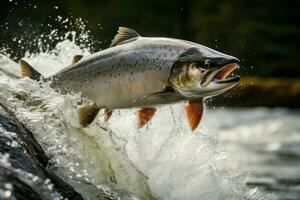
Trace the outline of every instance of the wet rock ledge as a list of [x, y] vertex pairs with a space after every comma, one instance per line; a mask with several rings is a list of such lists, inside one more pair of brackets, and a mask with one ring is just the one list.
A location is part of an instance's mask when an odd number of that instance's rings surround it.
[[65, 198], [77, 200], [83, 199], [79, 193], [74, 190], [71, 186], [66, 183], [54, 174], [47, 170], [48, 160], [43, 150], [34, 138], [32, 133], [27, 130], [24, 126], [14, 119], [13, 113], [9, 113], [0, 103], [0, 199], [20, 199], [24, 200], [41, 199], [60, 199]]

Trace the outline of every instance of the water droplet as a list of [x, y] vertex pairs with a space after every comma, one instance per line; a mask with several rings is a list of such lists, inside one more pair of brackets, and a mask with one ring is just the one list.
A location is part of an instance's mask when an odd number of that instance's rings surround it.
[[11, 191], [8, 190], [4, 192], [4, 196], [5, 198], [9, 198], [11, 195]]

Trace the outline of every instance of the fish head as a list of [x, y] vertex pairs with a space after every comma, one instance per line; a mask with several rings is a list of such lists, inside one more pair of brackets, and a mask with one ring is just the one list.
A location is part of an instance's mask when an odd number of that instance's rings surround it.
[[218, 95], [232, 88], [239, 82], [240, 78], [239, 76], [235, 76], [228, 78], [229, 74], [233, 71], [239, 67], [239, 59], [216, 51], [203, 46], [198, 47], [194, 47], [190, 48], [181, 54], [173, 65], [171, 71], [169, 81], [170, 86], [185, 99], [191, 100], [214, 96]]

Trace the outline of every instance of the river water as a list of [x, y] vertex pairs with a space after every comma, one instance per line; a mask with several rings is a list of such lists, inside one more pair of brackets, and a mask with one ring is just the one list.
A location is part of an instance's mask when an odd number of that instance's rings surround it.
[[[15, 113], [17, 119], [32, 132], [50, 160], [49, 169], [69, 184], [86, 199], [97, 199], [96, 192], [97, 188], [103, 189], [109, 193], [113, 193], [115, 188], [119, 188], [130, 193], [138, 199], [200, 199], [204, 200], [235, 199], [300, 199], [300, 111], [281, 108], [271, 109], [265, 108], [231, 109], [221, 109], [207, 108], [200, 127], [193, 133], [189, 130], [184, 113], [184, 104], [178, 104], [160, 107], [155, 116], [147, 126], [142, 129], [136, 129], [136, 109], [114, 111], [113, 115], [107, 126], [107, 129], [103, 129], [103, 115], [100, 114], [98, 122], [84, 129], [79, 127], [76, 109], [79, 103], [88, 103], [87, 99], [81, 99], [79, 94], [71, 94], [63, 95], [50, 88], [48, 83], [38, 83], [27, 78], [21, 79], [17, 77], [19, 73], [17, 64], [10, 60], [5, 56], [0, 56], [0, 69], [6, 73], [0, 72], [0, 90], [1, 102], [6, 108]], [[80, 54], [87, 55], [90, 51], [78, 47], [74, 42], [66, 39], [59, 43], [54, 50], [32, 54], [25, 54], [26, 59], [39, 71], [45, 75], [50, 75], [70, 64], [73, 55]], [[6, 154], [1, 154], [0, 161], [5, 163]]]

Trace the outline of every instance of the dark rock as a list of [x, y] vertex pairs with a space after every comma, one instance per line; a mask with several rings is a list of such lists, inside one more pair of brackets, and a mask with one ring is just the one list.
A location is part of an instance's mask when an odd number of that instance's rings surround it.
[[[83, 199], [79, 193], [75, 191], [72, 187], [47, 169], [48, 159], [40, 145], [37, 142], [33, 136], [33, 134], [14, 118], [14, 114], [9, 112], [1, 104], [0, 109], [0, 154], [8, 160], [0, 162], [0, 188], [3, 192], [7, 190], [8, 199], [53, 199], [61, 197], [78, 200]], [[11, 188], [4, 188], [12, 186], [13, 193], [8, 190]]]

